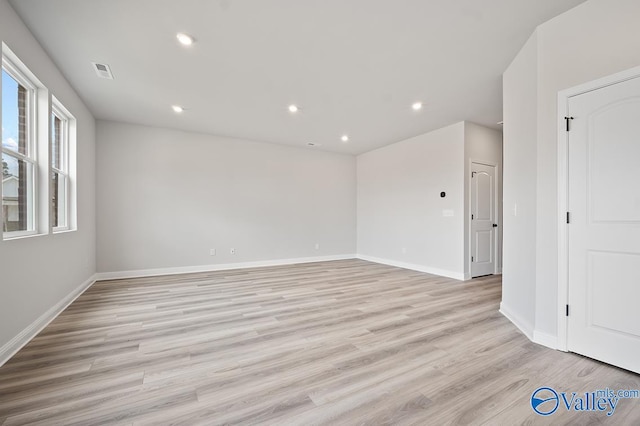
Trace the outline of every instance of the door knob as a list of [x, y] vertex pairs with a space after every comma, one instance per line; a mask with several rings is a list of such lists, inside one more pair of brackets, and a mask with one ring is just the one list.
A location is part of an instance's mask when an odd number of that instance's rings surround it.
[[498, 225], [494, 223], [492, 226], [495, 228], [499, 226]]

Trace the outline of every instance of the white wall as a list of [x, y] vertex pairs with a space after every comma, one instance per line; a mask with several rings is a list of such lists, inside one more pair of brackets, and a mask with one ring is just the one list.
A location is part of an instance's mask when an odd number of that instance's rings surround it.
[[640, 0], [591, 0], [541, 26], [539, 36], [540, 68], [538, 114], [538, 211], [537, 260], [536, 329], [541, 332], [555, 335], [557, 331], [557, 221], [555, 213], [557, 208], [557, 179], [555, 166], [557, 162], [557, 92], [562, 90], [640, 65]]
[[502, 158], [503, 154], [502, 139], [502, 132], [469, 122], [465, 122], [465, 131], [464, 135], [465, 145], [464, 173], [465, 177], [464, 198], [466, 215], [464, 215], [465, 243], [464, 241], [465, 253], [464, 261], [465, 269], [465, 277], [470, 277], [470, 213], [470, 166], [471, 162], [478, 162], [484, 164], [496, 166], [496, 182], [497, 186], [496, 199], [496, 217], [498, 227], [496, 231], [497, 237], [496, 269], [499, 273], [502, 268], [502, 231], [503, 227], [502, 210], [503, 187], [502, 182]]
[[[142, 271], [147, 270], [355, 254], [356, 204], [355, 157], [303, 148], [295, 148], [221, 137], [111, 122], [98, 121], [97, 129], [98, 151], [98, 272]], [[216, 248], [216, 256], [208, 255], [211, 248]], [[236, 249], [236, 255], [229, 254], [231, 247]]]
[[95, 134], [93, 117], [44, 51], [30, 33], [6, 0], [0, 0], [0, 37], [21, 60], [38, 78], [67, 108], [77, 118], [78, 154], [78, 186], [77, 190], [78, 210], [78, 231], [61, 234], [40, 236], [8, 241], [0, 241], [0, 364], [20, 343], [21, 333], [35, 330], [28, 327], [42, 325], [36, 321], [64, 299], [82, 284], [92, 277], [96, 270], [95, 249], [95, 177], [94, 173], [95, 155]]
[[[472, 160], [496, 165], [498, 177], [498, 210], [501, 211], [502, 132], [469, 122], [461, 122], [456, 124], [363, 154], [358, 157], [358, 254], [363, 258], [460, 279], [468, 279], [470, 275], [469, 221], [470, 215], [469, 189], [470, 181], [469, 167]], [[453, 211], [454, 216], [443, 216], [443, 210]], [[498, 253], [498, 269], [502, 263]], [[446, 198], [439, 197], [444, 190]]]
[[[464, 258], [464, 122], [456, 124], [366, 153], [358, 156], [358, 254], [365, 258], [391, 263], [462, 279], [465, 271]], [[454, 217], [442, 217], [445, 209], [454, 211]], [[440, 191], [446, 192], [446, 198], [440, 198]]]
[[532, 338], [535, 322], [536, 268], [536, 220], [537, 128], [537, 92], [538, 54], [537, 35], [533, 34], [503, 75], [504, 158], [503, 213], [503, 284], [501, 310]]
[[[513, 66], [505, 74], [505, 213], [509, 213], [508, 199], [512, 203], [517, 193], [525, 194], [534, 189], [530, 179], [531, 170], [523, 169], [516, 173], [510, 173], [535, 161], [536, 221], [525, 226], [535, 226], [536, 237], [516, 240], [516, 235], [506, 236], [509, 230], [505, 227], [505, 253], [504, 276], [506, 281], [509, 269], [514, 279], [504, 282], [504, 297], [522, 290], [522, 279], [532, 275], [531, 267], [515, 261], [514, 256], [522, 254], [528, 256], [535, 249], [535, 332], [552, 338], [557, 335], [558, 214], [557, 209], [557, 140], [556, 132], [558, 123], [557, 93], [562, 90], [640, 65], [640, 27], [637, 20], [640, 15], [640, 2], [636, 0], [590, 0], [540, 26], [537, 31], [537, 82], [531, 76], [532, 64], [518, 68]], [[518, 144], [520, 151], [520, 161], [513, 162], [509, 147]], [[534, 132], [529, 118], [531, 113], [537, 116], [536, 138], [527, 137]], [[522, 307], [521, 314], [529, 317], [530, 303]], [[527, 282], [522, 299], [530, 297], [529, 280]], [[537, 85], [537, 99], [531, 95], [531, 85]], [[531, 48], [528, 44], [521, 54], [529, 57]], [[508, 173], [519, 181], [507, 184]], [[508, 116], [512, 108], [518, 112]], [[517, 221], [521, 220], [519, 205]], [[520, 121], [513, 118], [519, 115]]]

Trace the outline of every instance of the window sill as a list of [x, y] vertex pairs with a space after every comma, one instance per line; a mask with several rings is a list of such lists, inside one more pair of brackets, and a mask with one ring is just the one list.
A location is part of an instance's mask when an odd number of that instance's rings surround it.
[[61, 229], [53, 230], [52, 233], [54, 235], [72, 233], [77, 231], [77, 229], [64, 228], [66, 229]]
[[28, 233], [21, 233], [14, 235], [9, 234], [5, 233], [3, 235], [3, 241], [7, 241], [18, 240], [26, 239], [48, 235], [44, 233], [30, 232]]

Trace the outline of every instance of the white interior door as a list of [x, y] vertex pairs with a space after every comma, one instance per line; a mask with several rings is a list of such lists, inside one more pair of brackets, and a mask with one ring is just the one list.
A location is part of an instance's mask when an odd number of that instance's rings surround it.
[[471, 250], [471, 276], [475, 277], [495, 273], [495, 263], [496, 209], [495, 167], [476, 163], [471, 163], [471, 170]]
[[569, 313], [567, 335], [567, 346], [569, 350], [636, 372], [640, 372], [640, 77], [569, 98], [569, 111], [572, 118], [568, 139], [569, 171], [568, 202], [570, 217], [568, 228], [568, 289]]

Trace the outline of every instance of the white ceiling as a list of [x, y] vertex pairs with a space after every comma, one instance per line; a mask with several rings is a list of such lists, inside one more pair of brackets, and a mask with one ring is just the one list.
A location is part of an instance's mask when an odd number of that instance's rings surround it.
[[[502, 115], [501, 75], [536, 26], [585, 0], [114, 0], [14, 0], [10, 2], [90, 108], [96, 118], [187, 130], [305, 147], [309, 141], [321, 145], [320, 149], [357, 154], [466, 119], [495, 128]], [[90, 62], [108, 63], [115, 77], [113, 81], [97, 78]], [[174, 35], [181, 30], [194, 36], [198, 42], [189, 48], [179, 45]], [[415, 113], [410, 105], [415, 101], [424, 101], [424, 110]], [[179, 116], [170, 109], [173, 104], [183, 105], [187, 110]], [[294, 116], [286, 109], [293, 102], [302, 109]], [[339, 141], [344, 132], [350, 135], [349, 143]]]

